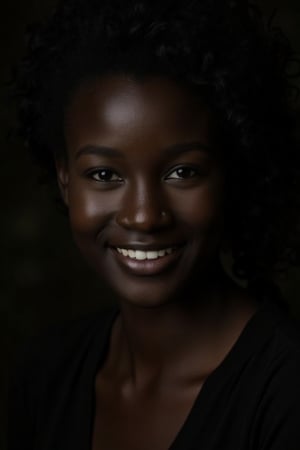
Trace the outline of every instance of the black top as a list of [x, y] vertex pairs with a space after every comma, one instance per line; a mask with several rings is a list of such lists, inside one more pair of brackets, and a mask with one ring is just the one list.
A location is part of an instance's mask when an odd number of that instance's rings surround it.
[[[262, 306], [249, 322], [235, 345], [220, 365], [208, 378], [198, 396], [182, 428], [169, 450], [300, 450], [300, 336], [297, 323], [277, 306], [268, 303]], [[9, 450], [91, 450], [94, 403], [94, 387], [96, 374], [105, 356], [111, 329], [118, 310], [111, 311], [78, 320], [57, 328], [28, 346], [26, 351], [19, 360], [14, 380], [11, 401]]]

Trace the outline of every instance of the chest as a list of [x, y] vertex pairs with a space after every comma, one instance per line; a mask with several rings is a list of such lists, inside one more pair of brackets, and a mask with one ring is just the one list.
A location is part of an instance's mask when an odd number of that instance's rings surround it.
[[92, 450], [168, 450], [176, 438], [183, 426], [192, 408], [201, 386], [199, 385], [179, 392], [173, 393], [171, 389], [158, 394], [150, 393], [129, 398], [124, 397], [112, 392], [108, 392], [101, 389], [97, 389], [96, 403], [92, 441]]

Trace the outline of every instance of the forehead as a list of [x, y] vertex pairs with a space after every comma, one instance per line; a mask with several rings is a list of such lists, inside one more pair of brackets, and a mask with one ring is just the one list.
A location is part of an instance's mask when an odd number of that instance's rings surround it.
[[97, 138], [98, 134], [115, 136], [116, 139], [122, 136], [128, 138], [142, 139], [153, 138], [153, 133], [158, 138], [169, 140], [173, 137], [177, 139], [193, 138], [194, 134], [196, 139], [200, 133], [203, 139], [208, 139], [211, 133], [212, 115], [207, 106], [200, 96], [190, 89], [172, 80], [161, 77], [153, 77], [142, 80], [138, 80], [128, 76], [104, 76], [82, 83], [74, 93], [66, 110], [65, 121], [65, 131], [67, 142], [73, 144], [85, 133]]

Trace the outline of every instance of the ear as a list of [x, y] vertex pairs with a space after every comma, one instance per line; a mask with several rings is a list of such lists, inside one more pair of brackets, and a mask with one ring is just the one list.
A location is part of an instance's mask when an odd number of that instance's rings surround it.
[[66, 158], [62, 157], [57, 157], [59, 158], [55, 158], [56, 171], [57, 175], [57, 180], [61, 196], [66, 206], [68, 206], [69, 202], [68, 194], [69, 188], [69, 173], [68, 162]]

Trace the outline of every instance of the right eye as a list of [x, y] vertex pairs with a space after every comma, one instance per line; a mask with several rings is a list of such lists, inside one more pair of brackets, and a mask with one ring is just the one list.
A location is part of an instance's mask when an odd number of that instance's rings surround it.
[[113, 182], [119, 182], [123, 181], [121, 177], [114, 171], [108, 168], [101, 168], [90, 171], [89, 170], [88, 176], [94, 180], [98, 182], [108, 183]]

